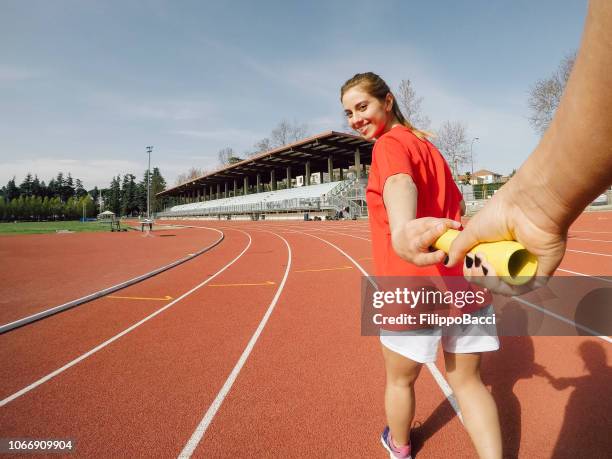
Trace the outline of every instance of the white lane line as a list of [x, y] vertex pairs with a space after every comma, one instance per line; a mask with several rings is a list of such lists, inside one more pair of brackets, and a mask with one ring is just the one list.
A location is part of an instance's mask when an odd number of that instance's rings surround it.
[[[426, 365], [445, 396], [460, 419], [462, 423], [463, 421], [458, 403], [449, 385], [434, 363], [428, 363]], [[369, 282], [376, 288], [378, 288], [377, 286], [365, 269], [351, 257], [339, 247], [328, 241], [311, 234], [302, 232], [298, 232], [318, 239], [326, 243], [336, 249], [346, 257], [367, 277]]]
[[570, 230], [570, 234], [573, 233], [581, 233], [600, 234], [612, 234], [612, 231], [596, 231], [578, 230]]
[[608, 243], [612, 243], [612, 240], [601, 240], [597, 239], [579, 238], [571, 237], [567, 239], [569, 240], [567, 241], [577, 241], [575, 240], [583, 241], [602, 242]]
[[558, 271], [560, 271], [568, 273], [577, 275], [591, 278], [600, 280], [606, 282], [611, 282], [612, 284], [612, 278], [605, 278], [587, 274], [582, 273], [569, 270], [560, 268], [557, 268]]
[[577, 323], [565, 317], [550, 311], [537, 305], [516, 296], [512, 296], [513, 299], [531, 307], [543, 313], [582, 330], [588, 333], [593, 336], [601, 339], [609, 343], [612, 343], [612, 339], [610, 337], [603, 335], [599, 332], [583, 325]]
[[432, 375], [444, 394], [454, 410], [457, 414], [461, 422], [463, 423], [463, 420], [459, 405], [452, 391], [452, 389], [439, 370], [435, 364], [436, 363], [426, 363], [427, 368], [429, 369]]
[[247, 235], [249, 239], [247, 246], [242, 251], [239, 255], [210, 277], [173, 301], [169, 303], [143, 319], [94, 348], [78, 357], [60, 368], [50, 373], [24, 388], [0, 401], [0, 407], [4, 406], [14, 400], [53, 378], [92, 355], [133, 330], [172, 306], [181, 300], [197, 290], [212, 280], [234, 263], [246, 252], [251, 245], [252, 240], [249, 234], [237, 230]]
[[292, 259], [292, 251], [286, 239], [279, 235], [272, 232], [271, 233], [283, 240], [288, 250], [288, 258], [287, 265], [284, 276], [274, 297], [261, 321], [232, 371], [214, 400], [178, 457], [181, 458], [189, 458], [195, 450], [222, 404], [254, 347], [275, 307], [286, 282], [290, 270]]
[[565, 251], [570, 252], [581, 253], [586, 254], [599, 256], [612, 257], [612, 254], [605, 254], [593, 252], [576, 250], [568, 249]]

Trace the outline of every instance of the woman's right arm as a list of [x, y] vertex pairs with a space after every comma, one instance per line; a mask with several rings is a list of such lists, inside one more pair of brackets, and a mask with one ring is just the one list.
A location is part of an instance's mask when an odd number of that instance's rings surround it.
[[383, 199], [388, 217], [393, 249], [403, 259], [418, 266], [424, 266], [442, 262], [445, 257], [444, 252], [440, 250], [430, 253], [430, 246], [449, 228], [459, 229], [460, 223], [449, 219], [427, 217], [416, 219], [418, 190], [410, 175], [406, 174], [396, 174], [386, 180], [383, 190]]

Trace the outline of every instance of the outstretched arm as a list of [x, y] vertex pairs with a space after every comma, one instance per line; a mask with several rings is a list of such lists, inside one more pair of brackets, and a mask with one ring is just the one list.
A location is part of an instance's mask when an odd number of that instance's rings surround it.
[[467, 252], [478, 243], [512, 239], [516, 239], [539, 258], [538, 276], [551, 276], [564, 256], [568, 228], [586, 206], [612, 182], [612, 2], [608, 0], [591, 0], [581, 44], [574, 67], [554, 118], [537, 148], [514, 176], [469, 223], [451, 247], [449, 256], [451, 265], [463, 260]]

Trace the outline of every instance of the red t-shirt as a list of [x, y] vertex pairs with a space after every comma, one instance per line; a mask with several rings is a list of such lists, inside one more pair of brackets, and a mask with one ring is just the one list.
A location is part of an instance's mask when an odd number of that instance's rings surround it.
[[448, 268], [441, 264], [422, 267], [418, 267], [400, 258], [392, 248], [388, 216], [383, 200], [383, 188], [387, 179], [392, 175], [401, 174], [408, 174], [416, 185], [418, 191], [417, 212], [416, 218], [426, 217], [449, 218], [457, 221], [461, 219], [460, 203], [463, 198], [457, 186], [453, 180], [450, 168], [437, 148], [430, 142], [417, 137], [406, 126], [396, 126], [379, 138], [374, 145], [369, 178], [366, 194], [371, 232], [374, 264], [376, 276], [462, 276], [462, 268], [461, 264]]

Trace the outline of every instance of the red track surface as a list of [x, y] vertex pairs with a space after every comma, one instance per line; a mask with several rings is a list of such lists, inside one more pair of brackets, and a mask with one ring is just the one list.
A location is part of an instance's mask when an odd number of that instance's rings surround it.
[[[0, 336], [0, 401], [10, 396], [93, 349], [169, 304], [168, 308], [92, 354], [0, 407], [0, 438], [74, 438], [78, 457], [177, 457], [208, 411], [210, 422], [194, 443], [194, 457], [325, 457], [348, 454], [363, 457], [386, 457], [377, 439], [384, 424], [383, 404], [384, 372], [377, 338], [360, 336], [360, 271], [339, 251], [321, 239], [337, 245], [370, 273], [372, 267], [367, 222], [275, 223], [191, 222], [187, 224], [220, 228], [226, 237], [222, 244], [199, 257], [113, 295], [136, 298], [174, 298], [173, 302], [105, 297]], [[600, 339], [583, 337], [504, 337], [501, 351], [484, 356], [483, 377], [499, 403], [506, 457], [603, 457], [609, 455], [611, 423], [610, 366], [595, 366], [595, 357], [578, 353], [581, 342], [591, 342], [609, 358], [611, 345]], [[111, 271], [113, 284], [172, 261], [211, 243], [218, 233], [199, 229], [183, 229], [173, 238], [139, 238], [119, 248], [109, 244], [105, 238], [126, 234], [96, 234], [79, 246], [67, 243], [60, 252], [65, 264], [46, 260], [54, 251], [43, 239], [56, 245], [59, 237], [24, 236], [0, 242], [0, 249], [11, 258], [17, 278], [1, 295], [11, 297], [12, 311], [24, 312], [75, 298], [101, 288], [94, 280], [103, 272]], [[417, 420], [423, 424], [412, 432], [418, 457], [475, 457], [475, 452], [458, 417], [430, 372], [424, 369], [417, 383]], [[568, 252], [560, 268], [596, 276], [612, 275], [612, 213], [584, 214], [572, 228], [569, 249], [585, 252]], [[224, 399], [209, 411], [279, 290], [289, 264], [288, 277], [268, 320]], [[101, 259], [113, 249], [122, 257], [112, 264], [96, 263], [86, 270], [72, 270], [85, 248]], [[30, 254], [37, 252], [44, 267], [36, 279], [24, 275], [31, 267]], [[536, 365], [542, 366], [563, 384], [555, 386], [536, 373]], [[207, 279], [208, 283], [180, 298]], [[81, 282], [67, 282], [76, 275]], [[226, 270], [209, 278], [233, 261]], [[136, 263], [144, 252], [149, 257]]]
[[0, 236], [0, 255], [2, 259], [0, 274], [3, 284], [12, 288], [2, 289], [0, 300], [0, 324], [4, 324], [75, 299], [146, 273], [184, 257], [209, 245], [220, 237], [218, 232], [189, 229], [174, 229], [156, 232], [156, 238], [144, 237], [141, 232], [103, 233], [82, 233]]

